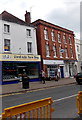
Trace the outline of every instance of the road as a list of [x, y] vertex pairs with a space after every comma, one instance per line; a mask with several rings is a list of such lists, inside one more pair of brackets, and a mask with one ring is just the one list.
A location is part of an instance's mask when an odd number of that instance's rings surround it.
[[13, 95], [5, 96], [2, 97], [2, 111], [5, 108], [21, 104], [37, 100], [42, 99], [49, 97], [52, 97], [53, 101], [54, 101], [53, 106], [55, 108], [55, 112], [53, 114], [53, 118], [76, 118], [78, 117], [77, 113], [76, 102], [76, 98], [77, 94], [80, 89], [80, 86], [75, 84], [73, 85], [68, 85], [60, 87], [55, 88], [51, 88], [40, 90], [33, 91], [25, 93], [17, 94]]

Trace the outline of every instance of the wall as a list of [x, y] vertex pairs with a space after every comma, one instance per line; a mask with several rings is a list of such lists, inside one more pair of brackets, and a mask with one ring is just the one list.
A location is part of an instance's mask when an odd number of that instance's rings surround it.
[[2, 20], [0, 20], [0, 53], [2, 53]]
[[[6, 39], [10, 39], [11, 41], [11, 53], [18, 54], [28, 54], [27, 51], [27, 42], [32, 42], [32, 46], [33, 44], [32, 48], [33, 46], [32, 54], [37, 54], [37, 49], [36, 36], [36, 32], [35, 28], [27, 26], [17, 24], [4, 21], [3, 22], [3, 26], [4, 28], [4, 23], [10, 25], [10, 33], [8, 34], [4, 34], [4, 31], [3, 34], [3, 40]], [[31, 37], [27, 37], [26, 33], [26, 29], [31, 29], [32, 33], [32, 36]], [[4, 42], [3, 44], [3, 53], [4, 51]]]

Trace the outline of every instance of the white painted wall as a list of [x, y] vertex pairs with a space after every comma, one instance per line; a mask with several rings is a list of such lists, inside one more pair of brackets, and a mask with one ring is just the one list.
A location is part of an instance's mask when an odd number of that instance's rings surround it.
[[2, 20], [0, 20], [0, 53], [2, 53], [2, 43], [3, 45], [2, 40]]
[[[10, 25], [10, 33], [9, 34], [5, 34], [4, 32], [4, 28], [3, 30], [3, 36], [2, 40], [4, 41], [4, 39], [10, 39], [11, 41], [11, 53], [16, 54], [20, 54], [18, 53], [24, 54], [28, 54], [27, 49], [27, 42], [32, 42], [32, 46], [33, 44], [32, 49], [33, 47], [32, 54], [38, 55], [37, 54], [37, 50], [36, 35], [36, 31], [34, 27], [27, 26], [21, 25], [15, 23], [4, 21], [3, 20], [2, 26], [3, 24], [3, 28], [5, 23], [6, 24]], [[31, 37], [27, 37], [26, 33], [26, 29], [31, 29], [31, 34], [32, 36]], [[4, 43], [2, 44], [3, 48], [3, 51], [2, 51], [4, 54]], [[20, 48], [22, 49], [19, 49]]]

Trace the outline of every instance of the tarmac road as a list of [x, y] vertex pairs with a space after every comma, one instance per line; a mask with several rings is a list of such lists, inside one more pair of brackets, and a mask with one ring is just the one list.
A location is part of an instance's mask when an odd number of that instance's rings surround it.
[[48, 97], [52, 97], [53, 101], [54, 101], [53, 106], [55, 108], [55, 112], [53, 114], [53, 118], [76, 118], [78, 117], [76, 105], [76, 98], [77, 94], [80, 89], [80, 86], [75, 84], [73, 85], [66, 85], [61, 87], [53, 88], [49, 88], [41, 90], [32, 91], [25, 93], [18, 94], [18, 93], [14, 95], [7, 96], [3, 96], [2, 99], [2, 110], [4, 110], [4, 108], [5, 108], [18, 105], [21, 104], [33, 101], [46, 98]]

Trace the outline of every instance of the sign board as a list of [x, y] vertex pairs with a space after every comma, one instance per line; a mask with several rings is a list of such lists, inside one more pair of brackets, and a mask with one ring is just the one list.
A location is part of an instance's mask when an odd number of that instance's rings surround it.
[[0, 54], [0, 61], [41, 61], [40, 56], [41, 55], [26, 55], [20, 54], [22, 55], [18, 54]]
[[60, 49], [60, 52], [63, 53], [64, 51], [64, 49]]

